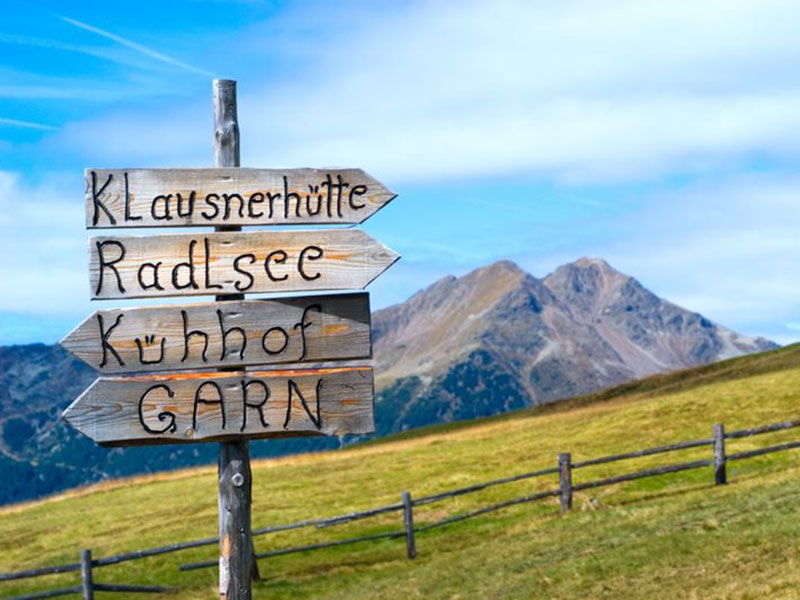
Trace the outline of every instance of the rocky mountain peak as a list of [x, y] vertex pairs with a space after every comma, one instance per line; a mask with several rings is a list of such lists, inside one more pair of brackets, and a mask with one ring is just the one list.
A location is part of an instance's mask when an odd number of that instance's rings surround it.
[[544, 279], [544, 283], [567, 307], [574, 317], [586, 321], [590, 321], [597, 317], [606, 307], [619, 299], [620, 295], [629, 289], [632, 278], [619, 272], [602, 259], [585, 257], [559, 267]]

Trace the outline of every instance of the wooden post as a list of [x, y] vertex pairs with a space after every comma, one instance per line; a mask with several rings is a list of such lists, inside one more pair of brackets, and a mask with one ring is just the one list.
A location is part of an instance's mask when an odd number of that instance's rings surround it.
[[[253, 543], [251, 529], [251, 504], [252, 488], [248, 441], [220, 442], [219, 461], [219, 525], [220, 553], [219, 580], [221, 600], [252, 600], [251, 580], [258, 578], [257, 566], [253, 558]], [[239, 132], [237, 110], [236, 81], [215, 79], [213, 85], [214, 140], [213, 145], [215, 167], [240, 167]], [[216, 296], [217, 301], [244, 300], [244, 294]], [[241, 226], [220, 226], [215, 231], [241, 231]]]
[[714, 461], [715, 485], [723, 485], [727, 483], [726, 466], [725, 441], [725, 430], [723, 424], [715, 424], [713, 427], [714, 453]]
[[410, 493], [406, 491], [402, 491], [402, 501], [404, 509], [404, 519], [405, 535], [407, 551], [407, 559], [413, 559], [416, 557], [416, 553], [414, 529], [413, 516], [413, 507]]
[[92, 573], [92, 564], [91, 549], [84, 549], [81, 553], [81, 589], [84, 600], [93, 600], [93, 593], [94, 589]]
[[560, 453], [558, 456], [559, 480], [560, 488], [560, 512], [563, 513], [571, 509], [573, 500], [572, 491], [571, 457], [570, 453]]

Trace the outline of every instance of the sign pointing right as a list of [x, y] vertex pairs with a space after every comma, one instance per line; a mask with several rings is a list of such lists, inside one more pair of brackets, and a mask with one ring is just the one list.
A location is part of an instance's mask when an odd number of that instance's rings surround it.
[[86, 225], [88, 229], [111, 228], [251, 225], [342, 224], [360, 224], [396, 197], [394, 193], [360, 169], [310, 169], [201, 168], [197, 169], [86, 169]]
[[154, 297], [352, 289], [364, 288], [395, 262], [400, 255], [358, 229], [332, 229], [334, 230], [232, 232], [138, 236], [92, 237], [89, 244], [91, 292], [93, 299]]

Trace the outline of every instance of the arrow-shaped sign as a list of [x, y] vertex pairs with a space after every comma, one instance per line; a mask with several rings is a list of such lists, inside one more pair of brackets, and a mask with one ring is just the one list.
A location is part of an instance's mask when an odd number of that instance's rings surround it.
[[288, 169], [205, 168], [201, 169], [86, 169], [86, 224], [89, 229], [106, 228], [247, 225], [354, 224], [361, 223], [393, 199], [396, 195], [360, 169]]
[[94, 299], [128, 298], [328, 290], [363, 288], [395, 262], [400, 256], [358, 229], [335, 229], [331, 230], [209, 233], [138, 236], [94, 237], [89, 241], [91, 294]]
[[370, 367], [254, 372], [210, 373], [98, 379], [64, 411], [63, 418], [82, 433], [102, 445], [138, 445], [311, 435], [367, 434], [373, 431], [373, 373]]
[[205, 303], [97, 311], [66, 336], [60, 344], [75, 356], [102, 373], [123, 373], [274, 364], [293, 362], [317, 362], [371, 358], [369, 294], [361, 293], [226, 302], [217, 304]]

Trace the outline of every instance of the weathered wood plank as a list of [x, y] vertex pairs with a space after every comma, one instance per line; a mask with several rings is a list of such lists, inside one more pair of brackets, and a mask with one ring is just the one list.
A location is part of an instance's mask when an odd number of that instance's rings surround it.
[[714, 442], [714, 459], [715, 485], [723, 485], [727, 483], [726, 463], [725, 440], [725, 431], [724, 424], [714, 424], [712, 431]]
[[205, 303], [97, 311], [64, 338], [60, 344], [75, 356], [102, 373], [127, 373], [205, 368], [218, 366], [231, 367], [288, 363], [318, 362], [371, 358], [369, 294], [361, 293], [238, 301], [215, 304]]
[[102, 445], [135, 445], [317, 435], [365, 434], [373, 431], [373, 371], [368, 367], [251, 372], [174, 374], [98, 379], [66, 409], [62, 417], [80, 432]]
[[403, 491], [401, 496], [404, 509], [404, 527], [407, 553], [407, 557], [410, 561], [416, 557], [416, 548], [414, 532], [413, 505], [410, 493], [407, 491]]
[[358, 229], [264, 232], [231, 232], [142, 236], [94, 237], [89, 241], [91, 294], [93, 299], [127, 298], [331, 290], [363, 288], [395, 262], [400, 256]]
[[87, 229], [113, 228], [241, 225], [356, 224], [361, 223], [392, 200], [396, 195], [361, 169], [259, 169], [230, 167], [226, 168], [172, 169], [85, 169]]
[[573, 502], [573, 489], [572, 476], [571, 453], [560, 453], [558, 456], [559, 478], [560, 500], [560, 512], [563, 513], [571, 509]]
[[[218, 488], [219, 546], [219, 600], [252, 600], [252, 581], [259, 578], [257, 562], [253, 559], [254, 550], [250, 533], [251, 519], [252, 493], [248, 443], [247, 438], [220, 442], [218, 464], [219, 484]], [[212, 83], [212, 100], [214, 120], [214, 163], [216, 167], [240, 167], [240, 135], [236, 95], [236, 80], [216, 79]], [[216, 300], [224, 303], [244, 300], [244, 294], [214, 296]], [[215, 231], [241, 231], [241, 227], [237, 225], [215, 226]], [[246, 481], [246, 485], [234, 485], [231, 479], [232, 475]], [[223, 370], [231, 370], [223, 366]]]
[[81, 589], [84, 600], [93, 600], [94, 596], [94, 588], [92, 572], [92, 564], [91, 549], [83, 549], [81, 555]]

